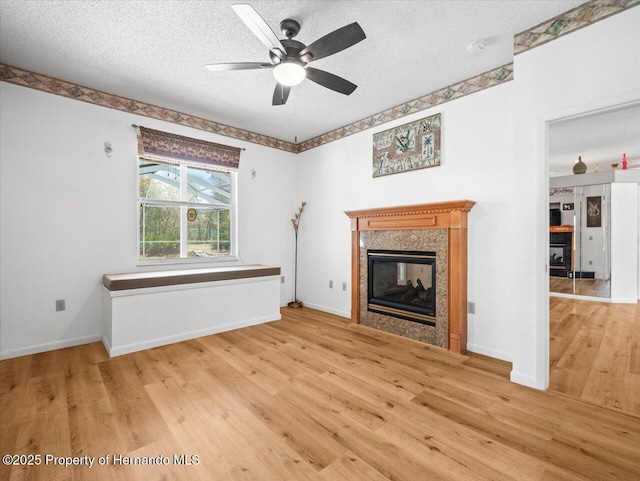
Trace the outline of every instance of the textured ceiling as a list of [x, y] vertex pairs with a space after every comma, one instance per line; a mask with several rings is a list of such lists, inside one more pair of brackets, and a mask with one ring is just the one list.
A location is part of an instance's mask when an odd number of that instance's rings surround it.
[[626, 153], [631, 167], [640, 167], [640, 104], [636, 103], [627, 106], [578, 118], [551, 123], [549, 127], [549, 171], [552, 176], [572, 174], [572, 167], [580, 155], [588, 167], [588, 172], [593, 172], [597, 162], [601, 171], [611, 170], [611, 163], [620, 163], [623, 153]]
[[[249, 1], [279, 37], [279, 22], [286, 17], [300, 21], [302, 30], [296, 39], [307, 44], [348, 23], [359, 22], [368, 39], [333, 56], [319, 60], [312, 65], [348, 79], [360, 87], [350, 96], [343, 96], [307, 80], [293, 88], [287, 105], [274, 107], [270, 104], [275, 84], [270, 70], [210, 72], [202, 66], [209, 63], [269, 60], [267, 49], [254, 37], [232, 10], [233, 1], [22, 1], [0, 0], [0, 62], [71, 82], [180, 111], [285, 140], [300, 142], [513, 61], [513, 35], [585, 2], [574, 1]], [[477, 57], [467, 54], [466, 45], [479, 39], [487, 46]]]

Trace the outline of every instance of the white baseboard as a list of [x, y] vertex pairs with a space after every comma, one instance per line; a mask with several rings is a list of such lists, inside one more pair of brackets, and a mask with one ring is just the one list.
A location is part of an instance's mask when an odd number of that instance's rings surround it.
[[336, 315], [342, 317], [347, 318], [351, 318], [351, 311], [343, 311], [316, 304], [305, 302], [303, 302], [303, 305], [309, 308]]
[[607, 303], [616, 303], [635, 304], [640, 300], [633, 297], [629, 298], [605, 298], [599, 297], [570, 294], [551, 292], [549, 292], [550, 297], [569, 298], [569, 299], [586, 300]]
[[108, 341], [106, 337], [103, 335], [101, 339], [101, 340], [106, 351], [109, 353], [111, 352], [111, 345]]
[[508, 362], [512, 362], [512, 357], [511, 353], [494, 349], [479, 345], [471, 343], [467, 343], [467, 349], [472, 352], [490, 357], [504, 361]]
[[638, 301], [638, 299], [632, 298], [612, 298], [611, 301], [613, 303], [619, 303], [632, 304], [636, 304]]
[[93, 335], [51, 342], [19, 348], [0, 351], [0, 359], [8, 359], [28, 355], [76, 346], [100, 341], [102, 338], [102, 334], [97, 334]]
[[574, 294], [558, 293], [554, 292], [550, 292], [549, 295], [551, 297], [565, 298], [569, 299], [584, 300], [599, 302], [606, 303], [616, 302], [609, 298], [589, 296]]
[[520, 384], [525, 386], [540, 390], [544, 390], [548, 387], [538, 385], [535, 378], [525, 374], [517, 372], [512, 370], [510, 374], [510, 381], [514, 383]]
[[230, 323], [205, 329], [187, 332], [137, 343], [114, 347], [110, 346], [105, 337], [102, 340], [110, 357], [114, 357], [127, 354], [134, 352], [157, 347], [196, 338], [256, 325], [281, 319], [281, 315], [266, 316], [234, 323]]

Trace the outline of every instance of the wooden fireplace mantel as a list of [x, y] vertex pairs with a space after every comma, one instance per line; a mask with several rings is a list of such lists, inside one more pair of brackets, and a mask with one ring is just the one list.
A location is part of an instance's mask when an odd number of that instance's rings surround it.
[[466, 353], [467, 333], [467, 215], [476, 202], [469, 200], [445, 202], [379, 208], [344, 212], [351, 219], [352, 241], [352, 298], [351, 319], [352, 323], [359, 323], [360, 315], [359, 289], [360, 261], [360, 232], [371, 230], [402, 230], [447, 229], [448, 236], [448, 349], [459, 354]]
[[570, 225], [561, 225], [559, 226], [550, 226], [549, 230], [551, 234], [552, 233], [573, 233], [574, 231], [574, 227]]

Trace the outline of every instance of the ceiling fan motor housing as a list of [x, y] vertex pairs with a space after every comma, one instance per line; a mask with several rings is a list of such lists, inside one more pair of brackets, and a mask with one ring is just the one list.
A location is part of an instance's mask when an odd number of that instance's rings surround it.
[[289, 39], [293, 38], [299, 33], [300, 29], [300, 24], [296, 21], [292, 19], [286, 19], [281, 21], [280, 25], [281, 31], [286, 38]]
[[[284, 39], [280, 41], [286, 50], [286, 56], [284, 60], [300, 62], [299, 54], [306, 46], [306, 45], [298, 41], [290, 39]], [[278, 63], [282, 60], [271, 51], [269, 53], [273, 63]]]

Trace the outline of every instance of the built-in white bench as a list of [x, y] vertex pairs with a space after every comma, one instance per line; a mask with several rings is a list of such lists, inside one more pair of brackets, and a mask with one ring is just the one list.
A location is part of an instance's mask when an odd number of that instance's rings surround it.
[[104, 328], [103, 343], [111, 357], [207, 335], [280, 319], [280, 268], [258, 265], [232, 267], [118, 274], [107, 274], [103, 276], [104, 294]]

